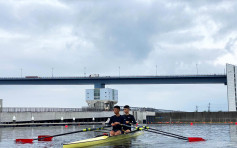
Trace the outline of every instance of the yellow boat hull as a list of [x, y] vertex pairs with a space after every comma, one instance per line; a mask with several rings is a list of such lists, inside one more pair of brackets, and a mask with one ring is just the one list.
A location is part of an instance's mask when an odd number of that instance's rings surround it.
[[125, 139], [127, 139], [139, 136], [139, 135], [143, 134], [143, 131], [134, 131], [136, 132], [132, 132], [128, 134], [124, 134], [111, 137], [107, 136], [102, 136], [94, 138], [82, 140], [74, 142], [69, 143], [67, 144], [63, 144], [63, 148], [76, 148], [85, 147], [101, 144], [117, 141]]

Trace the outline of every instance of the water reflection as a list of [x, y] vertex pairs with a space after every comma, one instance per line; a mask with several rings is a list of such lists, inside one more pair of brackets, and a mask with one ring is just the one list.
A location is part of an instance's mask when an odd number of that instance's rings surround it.
[[129, 139], [125, 139], [122, 141], [118, 141], [110, 142], [102, 144], [97, 145], [90, 148], [96, 148], [100, 147], [107, 148], [130, 148], [132, 147], [132, 143], [137, 139], [135, 138], [131, 138]]
[[0, 142], [2, 142], [2, 128], [0, 128]]
[[237, 125], [232, 125], [228, 126], [230, 127], [230, 141], [235, 142], [237, 142], [237, 128], [236, 127]]

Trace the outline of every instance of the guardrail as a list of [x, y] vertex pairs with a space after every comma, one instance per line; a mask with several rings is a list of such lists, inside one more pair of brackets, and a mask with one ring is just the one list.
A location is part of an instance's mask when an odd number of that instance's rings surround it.
[[95, 112], [100, 111], [104, 111], [106, 110], [91, 108], [85, 108], [87, 107], [83, 108], [53, 108], [37, 107], [3, 107], [2, 110], [2, 112], [82, 112], [97, 111]]
[[[107, 111], [111, 111], [113, 110], [98, 109], [86, 107], [78, 108], [59, 108], [41, 107], [3, 107], [1, 111], [0, 109], [0, 112], [94, 112]], [[130, 107], [131, 111], [143, 111], [160, 112], [181, 112], [179, 111], [170, 110], [158, 109], [153, 108], [139, 107]], [[123, 107], [123, 106], [120, 106], [122, 111]]]
[[[158, 112], [162, 113], [161, 112], [163, 113], [172, 112], [185, 112], [183, 111], [179, 111], [171, 110], [159, 109], [147, 107], [130, 107], [130, 110], [133, 111], [143, 111]], [[121, 110], [123, 109], [123, 106], [120, 106]]]
[[138, 75], [130, 76], [132, 75], [128, 76], [124, 75], [125, 76], [100, 76], [96, 77], [82, 76], [57, 76], [51, 77], [39, 76], [36, 78], [17, 77], [0, 77], [0, 79], [14, 79], [21, 80], [30, 79], [28, 80], [33, 79], [82, 79], [86, 78], [89, 79], [94, 78], [92, 79], [96, 78], [100, 79], [101, 78], [141, 78], [148, 77], [146, 78], [162, 77], [162, 78], [165, 77], [192, 77], [209, 76], [226, 76], [226, 74], [195, 74], [197, 75], [193, 74], [189, 74], [191, 75]]

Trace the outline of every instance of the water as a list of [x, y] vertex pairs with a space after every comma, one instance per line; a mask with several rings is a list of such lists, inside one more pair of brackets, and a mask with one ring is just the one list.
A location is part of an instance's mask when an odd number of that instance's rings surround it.
[[[196, 124], [192, 126], [185, 124], [167, 124], [165, 125], [149, 125], [150, 127], [169, 132], [189, 137], [202, 137], [208, 141], [202, 142], [197, 142], [191, 143], [181, 140], [153, 133], [146, 132], [142, 135], [134, 139], [124, 141], [122, 145], [121, 142], [111, 143], [107, 144], [103, 146], [95, 146], [98, 147], [115, 148], [119, 147], [123, 147], [125, 148], [130, 147], [134, 148], [141, 147], [141, 148], [146, 147], [148, 148], [153, 147], [161, 147], [176, 148], [178, 147], [183, 148], [187, 148], [212, 147], [228, 148], [237, 147], [237, 125], [219, 124]], [[53, 138], [53, 141], [49, 142], [40, 142], [36, 141], [32, 144], [15, 144], [14, 140], [20, 138], [34, 138], [40, 135], [51, 135], [68, 132], [79, 130], [88, 127], [93, 127], [91, 126], [68, 126], [68, 128], [57, 126], [53, 127], [28, 127], [6, 128], [0, 128], [0, 148], [58, 148], [62, 147], [62, 144], [74, 141], [76, 141], [93, 137], [99, 134], [94, 132], [86, 132], [67, 135]]]

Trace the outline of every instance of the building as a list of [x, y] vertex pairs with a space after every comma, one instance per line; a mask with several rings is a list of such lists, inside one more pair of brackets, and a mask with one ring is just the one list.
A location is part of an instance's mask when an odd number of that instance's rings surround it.
[[116, 103], [118, 103], [118, 90], [107, 88], [97, 88], [93, 89], [86, 89], [86, 101], [88, 104], [89, 108], [92, 108], [104, 110], [111, 110]]

